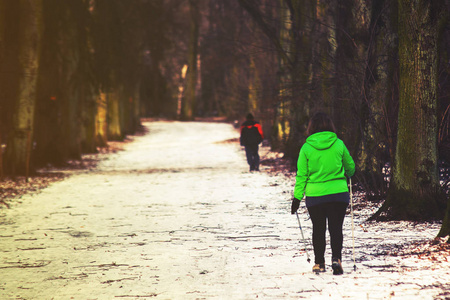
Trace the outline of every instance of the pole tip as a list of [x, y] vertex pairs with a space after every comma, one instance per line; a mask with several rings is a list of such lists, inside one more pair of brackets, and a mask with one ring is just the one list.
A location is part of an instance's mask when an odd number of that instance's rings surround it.
[[355, 272], [357, 268], [356, 269], [356, 265], [353, 266], [354, 270]]
[[311, 261], [309, 257], [307, 260], [308, 263], [311, 263], [309, 262]]

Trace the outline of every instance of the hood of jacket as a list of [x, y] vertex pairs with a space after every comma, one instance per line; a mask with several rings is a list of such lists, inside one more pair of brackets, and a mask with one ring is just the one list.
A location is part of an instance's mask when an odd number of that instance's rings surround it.
[[307, 143], [316, 149], [321, 150], [327, 149], [331, 147], [336, 141], [337, 137], [336, 133], [328, 131], [322, 131], [324, 132], [319, 132], [311, 135], [306, 139], [306, 143]]
[[253, 120], [247, 120], [241, 125], [244, 126], [252, 126], [258, 123], [259, 122], [257, 122]]

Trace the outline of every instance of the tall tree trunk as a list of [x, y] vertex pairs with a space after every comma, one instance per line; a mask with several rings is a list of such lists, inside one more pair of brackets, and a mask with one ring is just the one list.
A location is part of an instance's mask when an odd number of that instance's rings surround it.
[[139, 82], [136, 86], [133, 94], [131, 106], [131, 110], [132, 118], [131, 116], [132, 126], [132, 131], [135, 132], [141, 127], [140, 111], [141, 103], [140, 91], [141, 89], [141, 83]]
[[438, 1], [424, 0], [407, 1], [401, 0], [399, 4], [399, 50], [400, 72], [399, 106], [398, 123], [398, 134], [395, 161], [391, 183], [388, 193], [388, 197], [382, 208], [389, 218], [421, 220], [442, 217], [439, 205], [443, 198], [443, 194], [440, 191], [437, 162], [437, 93], [439, 17]]
[[198, 47], [199, 29], [200, 17], [199, 6], [198, 1], [194, 0], [189, 0], [190, 14], [190, 33], [188, 55], [188, 64], [187, 79], [184, 102], [182, 108], [182, 113], [181, 118], [184, 120], [193, 120], [195, 112], [196, 104], [196, 97], [197, 75], [197, 61]]
[[108, 107], [107, 94], [104, 92], [99, 92], [96, 98], [96, 105], [95, 126], [95, 130], [96, 146], [103, 147], [107, 146], [108, 136], [108, 126], [107, 115]]
[[[449, 113], [450, 105], [450, 100], [448, 97], [440, 103], [440, 112], [438, 120], [440, 120], [439, 134], [440, 152], [440, 159], [450, 164], [450, 111]], [[444, 47], [441, 48], [440, 57], [441, 70], [445, 70], [440, 74], [446, 74], [441, 77], [440, 95], [447, 93], [447, 96], [449, 91], [448, 80], [448, 59], [450, 55], [450, 30], [445, 30], [442, 38]], [[444, 237], [449, 236], [447, 243], [450, 243], [450, 196], [448, 197], [446, 210], [443, 222], [440, 230], [438, 234], [439, 237]], [[450, 4], [447, 0], [446, 9], [447, 16], [450, 16]], [[448, 188], [448, 181], [447, 183], [447, 190]]]
[[290, 116], [290, 125], [289, 138], [286, 144], [285, 154], [296, 162], [301, 145], [306, 141], [306, 129], [311, 114], [318, 110], [332, 113], [331, 109], [334, 95], [332, 86], [334, 70], [334, 58], [336, 50], [336, 35], [334, 31], [335, 25], [333, 21], [330, 1], [318, 0], [284, 0], [289, 8], [291, 28], [289, 28], [291, 39], [291, 45], [288, 51], [292, 53], [290, 57], [291, 65], [291, 88], [292, 102]]
[[8, 12], [6, 0], [1, 0], [0, 3], [0, 99], [0, 162], [0, 180], [3, 176], [3, 150], [2, 146], [3, 142], [3, 136], [6, 131], [7, 125], [8, 127], [6, 118], [8, 105], [5, 100], [5, 94], [1, 90], [5, 90], [3, 84], [5, 75], [2, 76], [1, 74], [5, 74], [5, 61], [6, 51], [5, 53], [7, 43], [6, 40], [6, 35], [7, 25], [5, 16]]
[[[353, 63], [355, 59], [358, 59], [358, 50], [364, 51], [365, 49], [357, 49], [356, 41], [358, 34], [355, 28], [357, 19], [355, 15], [357, 10], [357, 1], [351, 0], [334, 0], [331, 6], [334, 26], [330, 26], [335, 28], [333, 35], [336, 41], [336, 46], [332, 46], [333, 60], [333, 65], [335, 73], [333, 86], [334, 94], [330, 102], [331, 106], [331, 114], [337, 128], [343, 132], [348, 132], [350, 136], [355, 136], [355, 140], [361, 140], [361, 129], [354, 126], [355, 122], [352, 122], [355, 117], [355, 103], [350, 100], [361, 97], [358, 93], [352, 94], [352, 89], [361, 88], [354, 86], [354, 80], [353, 73], [358, 72], [363, 72], [363, 70], [358, 70]], [[357, 148], [356, 145], [348, 144], [350, 151]], [[367, 107], [366, 102], [362, 107]]]
[[[277, 35], [263, 22], [263, 18], [254, 12], [249, 11], [257, 23], [275, 46], [278, 51], [278, 71], [277, 75], [278, 95], [278, 99], [275, 111], [273, 123], [272, 147], [275, 149], [282, 149], [295, 135], [291, 130], [293, 116], [295, 112], [292, 107], [294, 101], [299, 101], [299, 99], [293, 99], [294, 79], [298, 72], [294, 62], [298, 50], [292, 32], [292, 26], [297, 28], [298, 22], [293, 4], [289, 6], [284, 1], [280, 1], [280, 7], [278, 12], [280, 19], [280, 24]], [[290, 152], [299, 152], [294, 150]], [[239, 0], [245, 3], [246, 1]]]
[[[71, 158], [79, 159], [83, 150], [90, 152], [95, 150], [92, 138], [94, 133], [92, 124], [94, 116], [93, 104], [88, 104], [94, 90], [91, 70], [92, 55], [88, 35], [89, 14], [87, 2], [83, 1], [69, 1], [47, 0], [43, 2], [44, 26], [43, 47], [40, 59], [40, 68], [38, 82], [38, 93], [36, 115], [36, 132], [34, 158], [39, 165], [50, 163], [56, 165], [61, 165]], [[90, 136], [90, 141], [85, 140]]]
[[36, 94], [36, 87], [39, 62], [39, 54], [41, 42], [42, 28], [42, 1], [38, 0], [20, 0], [18, 4], [19, 13], [17, 23], [18, 27], [18, 70], [15, 71], [19, 73], [17, 91], [15, 91], [15, 105], [12, 122], [12, 130], [9, 139], [6, 155], [7, 169], [15, 175], [25, 175], [28, 173], [32, 140]]
[[59, 31], [55, 30], [56, 28], [61, 29], [60, 22], [61, 9], [54, 1], [48, 0], [43, 2], [43, 18], [44, 30], [42, 40], [43, 41], [39, 65], [40, 63], [37, 85], [37, 95], [36, 104], [34, 141], [36, 142], [35, 150], [33, 153], [33, 160], [38, 168], [49, 163], [55, 165], [63, 165], [64, 159], [61, 149], [61, 141], [59, 141], [59, 137], [62, 126], [61, 116], [62, 96], [60, 87], [62, 78], [59, 73], [60, 68], [59, 51]]
[[251, 55], [250, 60], [249, 71], [250, 75], [249, 82], [249, 88], [248, 107], [248, 111], [249, 111], [257, 115], [259, 115], [259, 111], [260, 106], [259, 103], [262, 97], [261, 96], [261, 92], [262, 88], [261, 83], [260, 76], [258, 72], [259, 71], [256, 65], [255, 64], [255, 57]]
[[81, 115], [83, 125], [81, 129], [81, 149], [83, 153], [96, 153], [97, 151], [96, 147], [95, 130], [95, 117], [97, 112], [96, 99], [96, 95], [93, 93], [92, 88], [86, 88], [85, 92], [82, 96], [83, 105], [82, 116]]
[[[66, 146], [64, 150], [66, 154], [66, 158], [71, 159], [81, 159], [81, 119], [80, 121], [81, 115], [80, 103], [81, 101], [80, 96], [80, 92], [81, 86], [76, 86], [73, 82], [67, 81], [65, 85], [67, 89], [64, 101], [65, 106], [64, 111], [65, 116], [64, 124], [65, 122], [64, 136], [61, 136], [60, 138]], [[69, 67], [74, 69], [78, 63], [73, 59], [74, 64]], [[70, 70], [75, 72], [75, 69]], [[71, 77], [66, 79], [72, 79]]]
[[107, 94], [107, 112], [108, 140], [123, 140], [123, 133], [121, 123], [121, 110], [120, 112], [121, 92], [122, 88], [119, 88], [112, 91]]
[[[354, 47], [361, 56], [360, 60], [365, 64], [355, 64], [358, 75], [364, 72], [360, 89], [360, 93], [347, 109], [349, 111], [356, 111], [360, 112], [346, 116], [347, 122], [346, 132], [351, 133], [347, 136], [354, 137], [349, 142], [352, 153], [356, 160], [358, 172], [356, 178], [366, 192], [367, 198], [377, 200], [386, 199], [387, 185], [384, 169], [387, 162], [391, 161], [389, 151], [394, 149], [395, 145], [388, 136], [396, 122], [397, 115], [392, 117], [394, 109], [398, 104], [398, 97], [395, 92], [398, 87], [396, 70], [398, 53], [397, 32], [397, 8], [396, 1], [377, 0], [367, 7], [367, 14], [354, 16], [355, 32], [362, 32], [361, 39], [357, 40]], [[355, 22], [361, 17], [371, 22]], [[362, 5], [362, 1], [357, 1], [355, 5]], [[346, 58], [351, 61], [351, 57]]]
[[446, 243], [450, 243], [450, 200], [448, 200], [447, 207], [443, 222], [440, 230], [438, 234], [438, 237], [444, 237], [449, 236], [449, 238]]

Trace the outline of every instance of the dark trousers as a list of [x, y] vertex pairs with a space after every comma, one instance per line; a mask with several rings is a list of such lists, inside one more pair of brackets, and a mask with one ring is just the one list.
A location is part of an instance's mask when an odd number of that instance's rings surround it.
[[315, 259], [315, 264], [321, 264], [326, 262], [324, 257], [326, 245], [326, 239], [325, 235], [327, 226], [326, 222], [328, 219], [328, 227], [330, 238], [332, 253], [332, 259], [341, 259], [341, 255], [343, 242], [343, 238], [342, 227], [348, 204], [343, 202], [329, 202], [307, 208], [309, 212], [313, 226], [313, 239], [312, 237]]
[[249, 145], [245, 146], [247, 161], [250, 167], [250, 171], [259, 170], [260, 156], [259, 158], [258, 149], [258, 145]]

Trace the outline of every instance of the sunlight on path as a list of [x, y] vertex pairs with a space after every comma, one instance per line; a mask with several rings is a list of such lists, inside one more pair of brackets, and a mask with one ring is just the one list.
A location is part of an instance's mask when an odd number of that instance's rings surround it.
[[[382, 227], [367, 233], [358, 232], [358, 271], [352, 272], [349, 219], [345, 224], [346, 245], [344, 263], [345, 275], [337, 277], [329, 273], [318, 276], [310, 273], [313, 264], [307, 264], [295, 218], [289, 214], [290, 201], [293, 182], [282, 175], [270, 175], [265, 172], [249, 173], [244, 154], [238, 143], [228, 141], [238, 138], [238, 133], [231, 125], [218, 123], [153, 122], [143, 124], [150, 130], [147, 135], [138, 137], [122, 151], [111, 155], [92, 172], [76, 174], [65, 180], [54, 184], [38, 194], [25, 196], [21, 204], [14, 205], [0, 221], [0, 266], [1, 272], [0, 299], [139, 299], [144, 298], [167, 299], [324, 299], [431, 299], [443, 291], [433, 285], [445, 285], [449, 275], [448, 265], [436, 265], [437, 273], [430, 268], [422, 271], [414, 269], [414, 261], [404, 261], [402, 272], [380, 272], [400, 262], [400, 258], [374, 258], [378, 244], [383, 243]], [[434, 233], [428, 229], [416, 232], [412, 228], [396, 233], [396, 239], [424, 240]], [[302, 204], [301, 214], [305, 235], [310, 236], [310, 224]]]

